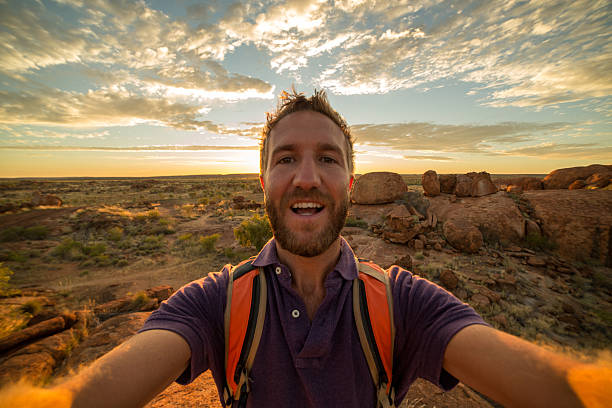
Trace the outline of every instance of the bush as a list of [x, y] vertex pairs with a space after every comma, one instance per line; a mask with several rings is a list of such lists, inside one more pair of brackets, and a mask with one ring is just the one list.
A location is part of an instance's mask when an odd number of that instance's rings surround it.
[[345, 226], [348, 227], [357, 227], [361, 228], [366, 229], [368, 228], [368, 224], [365, 220], [356, 219], [352, 217], [348, 217], [345, 222]]
[[31, 240], [40, 240], [44, 239], [48, 236], [49, 232], [46, 226], [34, 226], [26, 228], [17, 226], [13, 226], [15, 227], [10, 227], [0, 232], [0, 242], [12, 242], [26, 239]]
[[13, 271], [7, 267], [3, 266], [2, 262], [1, 264], [0, 262], [0, 296], [5, 296], [9, 294], [10, 290], [9, 291], [10, 286], [9, 282], [12, 275], [13, 275]]
[[43, 307], [38, 300], [30, 300], [22, 305], [20, 308], [21, 311], [25, 313], [29, 313], [30, 315], [35, 316], [41, 312]]
[[23, 234], [26, 239], [33, 240], [40, 240], [44, 239], [48, 236], [49, 232], [46, 226], [33, 226], [25, 229]]
[[540, 251], [552, 251], [558, 248], [558, 245], [544, 236], [536, 233], [530, 233], [524, 237], [525, 246], [533, 250]]
[[272, 230], [267, 216], [260, 216], [256, 214], [249, 219], [242, 222], [238, 227], [234, 229], [234, 234], [236, 238], [241, 245], [246, 247], [253, 246], [259, 251], [272, 236]]
[[200, 237], [199, 242], [200, 245], [202, 249], [206, 254], [215, 250], [215, 245], [218, 240], [220, 236], [221, 235], [217, 233], [212, 235], [204, 236]]
[[108, 239], [114, 242], [116, 242], [120, 241], [123, 237], [123, 229], [120, 227], [116, 226], [111, 228], [108, 231]]
[[81, 260], [85, 258], [83, 250], [83, 245], [79, 242], [75, 241], [70, 238], [66, 238], [56, 247], [52, 250], [51, 255], [67, 260]]
[[146, 292], [142, 291], [137, 293], [132, 297], [132, 307], [136, 309], [138, 309], [144, 306], [151, 301], [151, 299], [147, 294]]

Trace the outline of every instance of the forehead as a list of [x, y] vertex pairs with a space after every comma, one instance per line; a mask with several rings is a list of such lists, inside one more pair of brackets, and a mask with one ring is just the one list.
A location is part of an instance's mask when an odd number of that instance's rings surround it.
[[336, 145], [342, 152], [346, 153], [346, 138], [339, 126], [329, 118], [323, 114], [312, 111], [299, 111], [290, 114], [281, 119], [271, 131], [268, 140], [269, 148], [269, 152], [273, 154], [275, 146], [287, 145], [289, 144], [304, 147], [315, 145], [327, 144]]

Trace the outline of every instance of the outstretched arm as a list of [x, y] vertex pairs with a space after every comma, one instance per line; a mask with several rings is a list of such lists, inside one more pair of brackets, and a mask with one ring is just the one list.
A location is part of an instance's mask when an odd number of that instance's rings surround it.
[[90, 408], [103, 407], [141, 407], [164, 389], [182, 373], [189, 363], [190, 355], [190, 347], [184, 339], [174, 332], [163, 330], [151, 330], [137, 334], [96, 361], [77, 375], [54, 388], [46, 390], [33, 388], [17, 390], [12, 393], [4, 389], [0, 394], [0, 406], [14, 402], [25, 408], [50, 406], [43, 401], [57, 401], [53, 406], [60, 408], [69, 407], [77, 408], [84, 407]]
[[[443, 363], [445, 370], [466, 384], [508, 407], [583, 407], [577, 395], [581, 392], [571, 385], [572, 374], [590, 367], [576, 361], [554, 353], [506, 333], [481, 325], [472, 325], [461, 330], [452, 338], [447, 347]], [[601, 388], [598, 392], [607, 393], [607, 397], [611, 397], [610, 390]], [[580, 395], [584, 403], [586, 397]]]

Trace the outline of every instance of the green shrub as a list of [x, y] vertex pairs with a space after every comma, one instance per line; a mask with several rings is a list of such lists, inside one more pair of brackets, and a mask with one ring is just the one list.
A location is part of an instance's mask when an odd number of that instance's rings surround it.
[[204, 236], [200, 237], [199, 242], [200, 245], [202, 249], [206, 254], [215, 250], [215, 245], [218, 240], [220, 236], [221, 235], [217, 233], [212, 235]]
[[46, 226], [31, 226], [33, 227], [29, 227], [24, 230], [23, 234], [26, 239], [33, 240], [40, 240], [44, 239], [48, 236], [49, 232]]
[[118, 242], [119, 241], [123, 238], [123, 234], [124, 232], [122, 228], [117, 226], [113, 227], [108, 230], [108, 239], [114, 242]]
[[351, 217], [347, 217], [346, 221], [345, 222], [345, 226], [350, 227], [357, 227], [361, 228], [366, 229], [368, 228], [368, 224], [366, 221], [358, 219]]
[[191, 233], [184, 233], [186, 234], [181, 234], [178, 238], [178, 240], [182, 242], [190, 240], [193, 236], [193, 234]]
[[103, 243], [96, 243], [90, 246], [83, 246], [83, 252], [87, 255], [94, 257], [100, 256], [106, 252], [106, 245]]
[[163, 235], [149, 235], [144, 238], [139, 245], [139, 249], [144, 250], [142, 251], [148, 252], [157, 250], [161, 249], [164, 245], [163, 239]]
[[39, 301], [35, 300], [30, 300], [22, 305], [20, 308], [21, 311], [25, 313], [29, 313], [30, 315], [34, 316], [38, 314], [42, 311], [43, 306], [41, 305]]
[[10, 227], [1, 231], [0, 234], [0, 242], [8, 242], [17, 241], [21, 239], [22, 239], [24, 229], [23, 227], [13, 226], [15, 227]]
[[251, 217], [251, 218], [244, 221], [236, 228], [234, 230], [234, 234], [236, 238], [241, 245], [246, 247], [253, 246], [259, 251], [272, 236], [272, 230], [267, 216], [260, 216], [256, 214]]
[[9, 268], [0, 263], [0, 296], [5, 296], [9, 294], [10, 292], [10, 282], [9, 284], [10, 279], [13, 274], [13, 271]]
[[48, 236], [49, 232], [46, 226], [34, 226], [26, 228], [18, 226], [13, 226], [1, 231], [0, 234], [0, 242], [10, 242], [22, 240], [26, 239], [31, 240], [40, 240], [44, 239]]
[[558, 245], [544, 236], [536, 233], [531, 233], [526, 235], [524, 239], [525, 245], [529, 248], [533, 250], [540, 251], [552, 251], [558, 248]]
[[85, 258], [85, 255], [83, 251], [83, 245], [79, 242], [75, 241], [70, 238], [66, 238], [56, 247], [52, 250], [51, 255], [60, 258], [67, 260], [81, 260]]
[[132, 298], [132, 306], [137, 309], [142, 307], [148, 303], [152, 299], [143, 291], [136, 293]]

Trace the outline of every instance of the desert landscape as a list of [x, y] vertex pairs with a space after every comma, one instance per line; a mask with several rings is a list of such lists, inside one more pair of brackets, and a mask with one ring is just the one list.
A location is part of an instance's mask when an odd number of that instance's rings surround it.
[[[153, 309], [184, 284], [257, 253], [271, 235], [263, 207], [263, 195], [256, 174], [139, 178], [4, 179], [0, 183], [0, 384], [24, 379], [34, 384], [50, 384], [86, 365], [136, 332]], [[401, 175], [387, 172], [369, 173], [358, 177], [353, 190], [348, 218], [342, 234], [360, 257], [372, 260], [384, 267], [397, 264], [437, 283], [474, 307], [493, 327], [580, 358], [593, 358], [612, 343], [612, 166], [594, 165], [553, 171], [548, 175], [490, 175], [486, 172], [449, 175], [429, 171], [421, 175]], [[462, 384], [446, 394], [424, 381], [416, 381], [401, 407], [488, 407], [497, 405]], [[172, 385], [147, 406], [152, 407], [190, 406], [197, 407], [220, 406], [214, 382], [208, 372], [189, 386]]]

